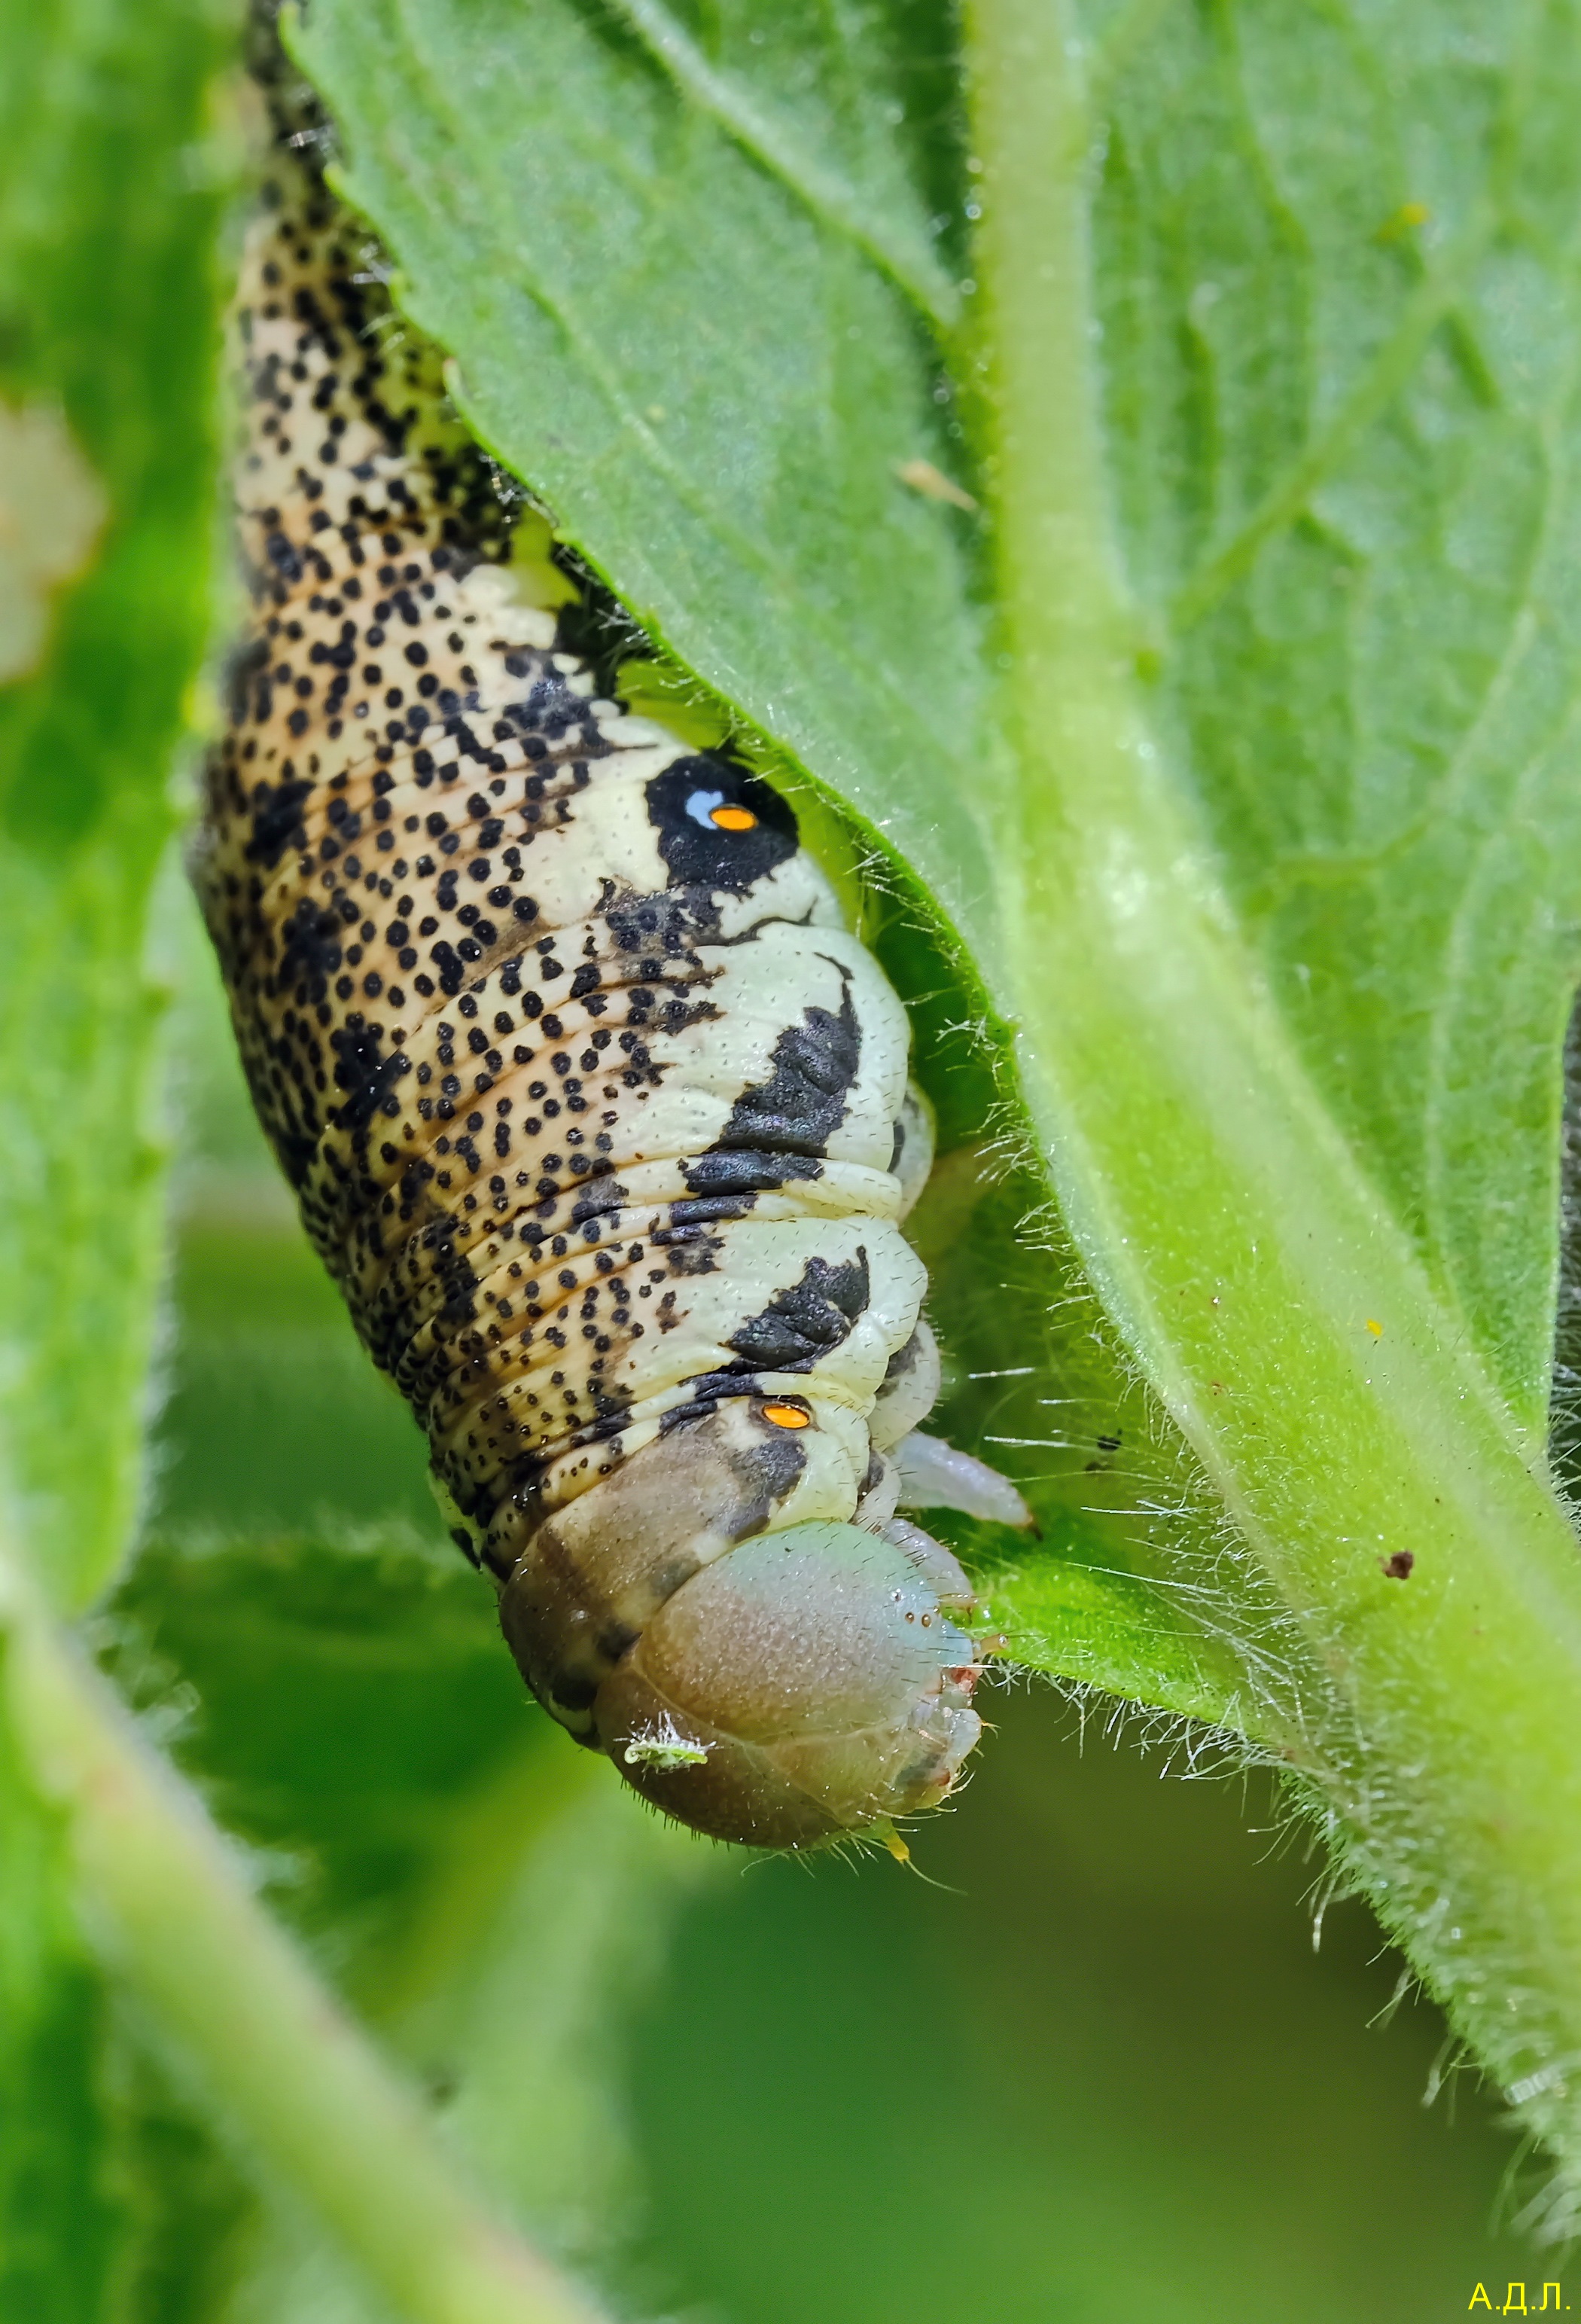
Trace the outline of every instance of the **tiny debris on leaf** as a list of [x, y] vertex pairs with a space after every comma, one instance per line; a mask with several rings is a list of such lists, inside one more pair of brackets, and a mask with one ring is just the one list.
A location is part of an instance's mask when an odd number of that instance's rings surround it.
[[947, 503], [969, 512], [976, 512], [980, 505], [978, 501], [926, 459], [917, 458], [896, 465], [895, 472], [898, 480], [923, 496]]

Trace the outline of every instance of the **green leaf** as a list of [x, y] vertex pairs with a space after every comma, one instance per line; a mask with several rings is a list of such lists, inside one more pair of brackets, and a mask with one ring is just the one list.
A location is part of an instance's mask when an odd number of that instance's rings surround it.
[[[379, 1524], [392, 1486], [372, 1431], [389, 1416], [423, 1517], [421, 1440], [351, 1347], [344, 1315], [311, 1267], [248, 1112], [210, 959], [181, 937], [176, 1019], [182, 1056], [176, 1332], [155, 1534], [108, 1610], [115, 1674], [249, 1849], [254, 1876], [398, 2052], [506, 2204], [608, 2282], [633, 2212], [632, 2117], [647, 2185], [646, 2247], [620, 2313], [721, 2301], [737, 2313], [902, 2313], [951, 2242], [945, 2220], [915, 2249], [861, 2245], [863, 2217], [890, 2218], [915, 2176], [915, 2128], [936, 2070], [936, 2021], [1011, 2024], [1026, 2052], [1011, 2109], [993, 2043], [951, 2089], [957, 2144], [971, 2145], [970, 2213], [988, 2237], [1000, 2302], [1056, 2301], [1072, 2266], [1096, 2287], [1137, 2279], [1185, 2317], [1232, 2264], [1279, 2291], [1293, 2248], [1314, 2254], [1312, 2313], [1340, 2282], [1369, 2317], [1426, 2266], [1437, 2283], [1524, 2264], [1481, 2238], [1502, 2156], [1494, 2129], [1445, 2131], [1416, 2101], [1439, 2034], [1429, 2012], [1383, 2042], [1363, 2030], [1395, 1976], [1352, 1912], [1330, 1922], [1320, 1964], [1289, 1916], [1310, 1872], [1238, 1836], [1244, 1787], [1160, 1784], [1158, 1763], [1059, 1748], [1059, 1706], [1020, 1689], [985, 1705], [997, 1733], [961, 1811], [916, 1836], [929, 1888], [887, 1867], [752, 1872], [636, 1812], [613, 1777], [528, 1710], [499, 1641], [488, 1591], [438, 1537]], [[134, 2324], [388, 2324], [392, 2315], [293, 2203], [253, 2197], [142, 2059], [121, 2163], [138, 2186]], [[1013, 1185], [979, 1198], [971, 1156], [958, 1148], [930, 1196], [926, 1252], [951, 1306], [993, 1350]], [[1317, 2087], [1325, 2097], [1304, 2133], [1311, 2167], [1287, 2187], [1261, 2129], [1280, 2086]], [[1385, 2282], [1371, 2261], [1381, 2220], [1405, 2202], [1417, 2226]], [[1038, 2091], [1098, 2084], [1108, 2096], [1062, 2126]], [[1025, 1381], [961, 1382], [990, 1431], [1009, 1426], [992, 1404]], [[820, 2136], [832, 2120], [860, 2125], [859, 2168]], [[272, 1505], [291, 1531], [238, 1540], [249, 1513]], [[1071, 2232], [1027, 2199], [1056, 2174]], [[1369, 2125], [1385, 2124], [1387, 2186], [1363, 2158]], [[1197, 2107], [1190, 2153], [1170, 2128], [1180, 2106]], [[1041, 1253], [1023, 1254], [1034, 1323]], [[979, 1366], [955, 1329], [954, 1365]], [[670, 1965], [647, 2000], [655, 1954]], [[340, 1512], [315, 1533], [315, 1502]], [[1066, 1946], [1051, 1976], [1050, 1928]]]
[[[402, 9], [390, 3], [314, 12], [298, 39], [347, 134], [347, 196], [378, 222], [400, 258], [407, 310], [459, 359], [458, 401], [481, 434], [537, 488], [642, 620], [737, 708], [848, 797], [964, 917], [975, 903], [988, 926], [991, 881], [983, 835], [954, 778], [981, 751], [980, 546], [972, 519], [907, 489], [896, 469], [922, 456], [946, 471], [961, 460], [947, 403], [934, 401], [941, 367], [904, 296], [793, 182], [767, 170], [616, 26], [568, 6]], [[896, 165], [873, 216], [912, 233], [925, 231], [924, 204]], [[797, 100], [804, 135], [825, 118], [842, 76], [812, 64]], [[784, 26], [763, 43], [762, 83], [782, 103]], [[557, 92], [524, 134], [523, 85]], [[743, 15], [740, 53], [776, 13]], [[794, 45], [804, 60], [821, 55], [804, 28]], [[942, 13], [930, 45], [948, 54]]]
[[[1581, 518], [1570, 459], [1581, 339], [1575, 230], [1581, 160], [1567, 132], [1581, 86], [1573, 9], [1512, 9], [1495, 29], [1470, 12], [1396, 5], [1365, 36], [1342, 20], [1277, 6], [1217, 19], [1171, 9], [1117, 87], [1094, 226], [1109, 455], [1130, 589], [1164, 653], [1154, 715], [1218, 854], [1243, 934], [1317, 1090], [1516, 1416], [1534, 1438], [1544, 1429], [1552, 1362], [1562, 1029], [1581, 971], [1581, 879], [1573, 732], [1581, 624], [1573, 582]], [[1477, 23], [1476, 49], [1460, 51], [1456, 25]]]
[[[171, 827], [167, 784], [207, 627], [213, 474], [213, 254], [225, 156], [212, 136], [211, 83], [228, 50], [225, 15], [194, 0], [44, 9], [0, 3], [0, 1134], [8, 1165], [0, 1218], [0, 1500], [59, 1600], [81, 1605], [126, 1548], [139, 1483], [141, 1423], [161, 1231], [152, 1114], [157, 1008], [143, 961], [152, 884]], [[98, 2324], [124, 2278], [134, 2209], [125, 2176], [124, 2110], [114, 2087], [115, 2002], [82, 1933], [64, 1818], [41, 1798], [28, 1751], [0, 1719], [0, 2311], [47, 2324]]]
[[160, 1189], [153, 1104], [158, 1001], [144, 963], [152, 883], [172, 830], [170, 774], [207, 624], [215, 462], [215, 241], [222, 197], [236, 166], [212, 107], [214, 77], [229, 55], [232, 12], [214, 0], [42, 9], [8, 0], [0, 8], [0, 496], [17, 514], [0, 532], [0, 604], [29, 608], [24, 631], [0, 624], [0, 1131], [11, 1164], [0, 1218], [0, 1429], [9, 1499], [24, 1514], [28, 1545], [60, 1600], [79, 1606], [125, 1548], [138, 1484], [140, 1423], [160, 1250]]
[[[943, 1338], [947, 1385], [929, 1427], [952, 1442], [971, 1445], [1016, 1478], [1041, 1518], [1038, 1541], [938, 1512], [934, 1518], [982, 1582], [984, 1616], [1017, 1663], [1256, 1737], [1272, 1729], [1264, 1689], [1249, 1688], [1233, 1654], [1191, 1617], [1198, 1595], [1168, 1572], [1167, 1546], [1186, 1512], [1193, 1485], [1168, 1458], [1140, 1384], [1119, 1372], [1090, 1295], [1073, 1279], [1051, 1307], [1048, 1274], [1069, 1267], [1069, 1253], [1051, 1241], [1036, 1208], [1047, 1193], [1024, 1167], [994, 1182], [993, 1157], [978, 1146], [961, 1146], [940, 1162], [909, 1230], [930, 1270], [930, 1312]], [[960, 1103], [959, 1074], [942, 1083]]]
[[[1555, 1305], [1560, 1034], [1580, 961], [1574, 879], [1574, 514], [1577, 25], [1565, 0], [1502, 13], [1394, 0], [1364, 18], [1286, 7], [1133, 8], [1092, 28], [1049, 0], [980, 0], [967, 24], [977, 115], [954, 199], [979, 223], [967, 318], [948, 349], [920, 325], [892, 254], [927, 223], [901, 147], [863, 235], [825, 189], [859, 173], [838, 101], [843, 35], [815, 12], [734, 5], [687, 21], [687, 53], [570, 1], [321, 0], [298, 39], [345, 136], [345, 188], [392, 249], [408, 311], [453, 353], [464, 410], [634, 611], [757, 733], [847, 803], [859, 840], [878, 844], [967, 1061], [923, 1011], [922, 1070], [955, 1119], [1011, 1029], [1037, 1164], [1012, 1096], [990, 1128], [1058, 1211], [1126, 1359], [1083, 1351], [1092, 1321], [1033, 1339], [1000, 1231], [998, 1370], [1117, 1416], [1132, 1366], [1151, 1391], [1117, 1431], [1136, 1465], [1128, 1497], [1051, 1480], [1051, 1551], [1024, 1554], [995, 1605], [1034, 1613], [1060, 1668], [1091, 1606], [1089, 1666], [1145, 1699], [1218, 1703], [1296, 1766], [1386, 1919], [1531, 2120], [1581, 2169], [1560, 2063], [1581, 2043], [1581, 1898], [1569, 1838], [1581, 1805], [1581, 1570], [1541, 1462]], [[899, 483], [919, 456], [988, 503], [991, 526]], [[1068, 1244], [1044, 1224], [1042, 1298], [1071, 1295]], [[868, 20], [898, 70], [921, 19], [876, 11]], [[734, 91], [795, 134], [775, 141], [729, 118]], [[1161, 1674], [1147, 1624], [1200, 1635]], [[996, 1434], [1034, 1448], [1034, 1392]]]
[[842, 6], [826, 13], [823, 43], [809, 42], [794, 13], [771, 9], [710, 11], [694, 5], [666, 8], [660, 0], [616, 0], [619, 13], [673, 78], [679, 91], [817, 214], [868, 254], [935, 324], [947, 330], [959, 317], [962, 235], [955, 195], [962, 122], [950, 26], [932, 0], [871, 12]]
[[232, 1831], [279, 1868], [280, 1898], [300, 1927], [317, 1937], [359, 1926], [367, 1943], [401, 1910], [452, 1824], [457, 1796], [548, 1735], [544, 1721], [528, 1710], [508, 1655], [501, 1652], [491, 1593], [434, 1526], [428, 1538], [372, 1528], [262, 1538], [151, 1539], [112, 1602], [109, 1665], [133, 1705], [153, 1711], [188, 1701], [171, 1688], [198, 1689], [172, 1739], [174, 1757], [200, 1781]]
[[[555, 507], [569, 535], [662, 640], [780, 751], [776, 771], [796, 786], [785, 748], [841, 792], [859, 818], [856, 844], [886, 863], [890, 899], [869, 898], [863, 928], [914, 1009], [920, 1066], [952, 1143], [1006, 1121], [1008, 1058], [979, 980], [997, 957], [992, 819], [977, 811], [988, 784], [980, 523], [902, 484], [896, 469], [918, 457], [962, 472], [965, 441], [947, 374], [869, 245], [962, 229], [948, 13], [907, 3], [887, 12], [841, 13], [826, 43], [786, 11], [741, 9], [716, 17], [708, 72], [727, 72], [755, 108], [796, 108], [795, 140], [865, 189], [860, 244], [777, 142], [771, 171], [685, 66], [668, 82], [615, 26], [575, 10], [318, 9], [297, 36], [347, 133], [346, 191], [394, 244], [407, 310], [460, 357], [457, 395], [478, 430]], [[1056, 1319], [1067, 1416], [1081, 1401], [1082, 1426], [1052, 1429], [1038, 1385], [1050, 1337], [1046, 1257], [1017, 1252], [1015, 1222], [1048, 1194], [1025, 1176], [955, 1241], [958, 1293], [934, 1286], [961, 1387], [939, 1417], [973, 1439], [993, 1417], [1059, 1551], [997, 1616], [1025, 1658], [1073, 1678], [1117, 1683], [1159, 1705], [1258, 1729], [1264, 1722], [1236, 1671], [1144, 1575], [1152, 1560], [1135, 1522], [1138, 1491], [1172, 1509], [1180, 1482], [1150, 1455], [1148, 1423], [1124, 1368]], [[908, 134], [880, 172], [873, 161], [884, 106], [905, 104]], [[524, 137], [518, 93], [523, 78], [562, 96]], [[1020, 1381], [985, 1393], [967, 1374], [1010, 1366]], [[974, 944], [975, 968], [938, 918], [941, 901]], [[1121, 1464], [1101, 1448], [1118, 1427], [1129, 1448]], [[831, 826], [830, 847], [850, 857], [851, 829]], [[632, 12], [675, 65], [647, 7]], [[869, 77], [866, 108], [852, 95], [858, 68]], [[1011, 1124], [1007, 1153], [1025, 1149], [1025, 1129]], [[976, 1286], [999, 1285], [990, 1311]]]

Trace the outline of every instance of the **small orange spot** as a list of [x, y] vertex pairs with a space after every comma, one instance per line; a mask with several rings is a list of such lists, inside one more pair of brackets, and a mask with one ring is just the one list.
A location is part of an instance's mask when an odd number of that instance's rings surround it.
[[740, 805], [722, 805], [710, 810], [710, 819], [717, 827], [731, 832], [744, 832], [758, 826], [758, 819], [754, 812]]
[[766, 1403], [762, 1408], [764, 1417], [777, 1426], [792, 1430], [798, 1430], [810, 1426], [811, 1414], [801, 1406], [787, 1402], [774, 1401]]
[[1370, 1333], [1375, 1337], [1381, 1337], [1383, 1327], [1380, 1322], [1368, 1318], [1366, 1322], [1366, 1328]]

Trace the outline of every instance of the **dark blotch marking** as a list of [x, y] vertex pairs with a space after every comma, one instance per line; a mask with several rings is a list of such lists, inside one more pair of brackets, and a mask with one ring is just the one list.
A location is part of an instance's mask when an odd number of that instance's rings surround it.
[[[758, 1192], [774, 1189], [793, 1179], [812, 1180], [823, 1176], [823, 1162], [808, 1156], [771, 1154], [749, 1149], [724, 1151], [715, 1148], [686, 1163], [685, 1181], [694, 1193], [714, 1201], [728, 1201], [746, 1209]], [[694, 1205], [676, 1205], [672, 1215], [705, 1215]]]
[[774, 1157], [820, 1158], [825, 1154], [829, 1139], [844, 1119], [860, 1061], [861, 1031], [847, 979], [838, 1015], [814, 1004], [804, 1009], [801, 1024], [789, 1027], [777, 1038], [771, 1055], [773, 1071], [768, 1083], [743, 1091], [713, 1148], [687, 1167], [688, 1189], [698, 1194], [768, 1189], [791, 1179], [819, 1176], [802, 1160], [775, 1161]]
[[347, 1026], [330, 1034], [330, 1045], [338, 1058], [333, 1074], [336, 1086], [346, 1092], [346, 1097], [332, 1119], [339, 1129], [355, 1133], [365, 1130], [398, 1081], [411, 1070], [409, 1061], [400, 1050], [385, 1056], [381, 1036], [364, 1026]]
[[767, 1307], [742, 1325], [726, 1342], [757, 1370], [783, 1371], [807, 1370], [845, 1340], [869, 1302], [870, 1280], [866, 1251], [860, 1250], [854, 1259], [832, 1264], [816, 1257], [809, 1260], [797, 1284], [774, 1296]]
[[[745, 1538], [762, 1529], [777, 1507], [786, 1501], [805, 1469], [806, 1452], [800, 1434], [763, 1423], [759, 1438], [748, 1448], [727, 1446], [723, 1456], [740, 1491], [740, 1503], [725, 1514], [724, 1527], [734, 1538]], [[733, 1402], [746, 1393], [758, 1393], [756, 1381], [744, 1390], [740, 1376], [716, 1373], [700, 1376], [692, 1385], [698, 1393], [694, 1403], [672, 1408], [660, 1420], [660, 1437], [673, 1437], [712, 1419], [727, 1398]]]
[[302, 804], [311, 794], [315, 786], [308, 780], [289, 780], [277, 787], [260, 783], [255, 793], [252, 835], [244, 852], [247, 860], [272, 871], [300, 825]]

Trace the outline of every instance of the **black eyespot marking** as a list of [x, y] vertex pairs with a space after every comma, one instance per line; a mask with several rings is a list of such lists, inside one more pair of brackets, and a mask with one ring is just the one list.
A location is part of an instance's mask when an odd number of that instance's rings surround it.
[[706, 754], [679, 760], [647, 784], [648, 809], [672, 887], [696, 888], [740, 896], [795, 853], [800, 841], [795, 818], [788, 804], [758, 778], [717, 755]]
[[727, 1343], [749, 1369], [758, 1371], [804, 1371], [844, 1341], [870, 1300], [870, 1275], [866, 1250], [860, 1249], [852, 1261], [832, 1265], [818, 1257], [809, 1260], [797, 1284], [776, 1295], [763, 1310], [732, 1333]]

